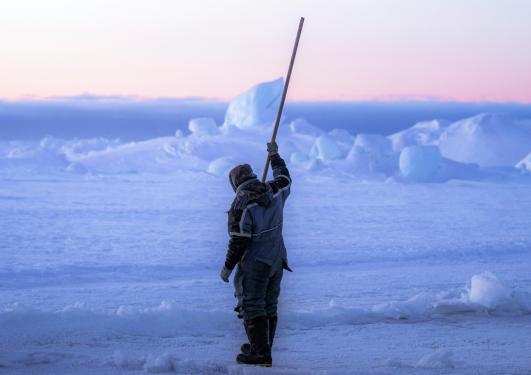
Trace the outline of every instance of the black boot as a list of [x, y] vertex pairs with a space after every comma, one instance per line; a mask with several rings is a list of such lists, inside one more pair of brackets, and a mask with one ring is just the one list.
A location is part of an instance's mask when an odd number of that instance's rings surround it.
[[[270, 348], [272, 351], [272, 347], [275, 335], [277, 325], [278, 317], [275, 315], [276, 316], [268, 317], [268, 327], [269, 337], [268, 335]], [[251, 345], [248, 343], [244, 343], [241, 347], [241, 352], [245, 354], [249, 354], [251, 351]], [[250, 340], [249, 335], [246, 327], [246, 332], [250, 343]]]
[[240, 349], [242, 353], [247, 354], [249, 354], [251, 351], [251, 343], [250, 345], [251, 340], [247, 326], [247, 325], [244, 320], [244, 328], [249, 342], [242, 344]]
[[243, 364], [259, 365], [260, 366], [270, 367], [272, 364], [271, 352], [268, 338], [269, 334], [268, 329], [268, 321], [266, 317], [262, 316], [251, 320], [246, 320], [244, 324], [250, 340], [250, 346], [251, 350], [247, 353], [242, 353], [238, 355], [236, 359], [238, 363]]
[[275, 316], [269, 317], [268, 318], [269, 338], [269, 343], [271, 349], [272, 347], [273, 343], [276, 331], [276, 330], [278, 318], [275, 314]]

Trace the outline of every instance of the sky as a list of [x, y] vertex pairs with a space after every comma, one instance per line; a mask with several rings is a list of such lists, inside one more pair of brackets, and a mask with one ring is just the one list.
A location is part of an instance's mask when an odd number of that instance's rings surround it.
[[171, 97], [204, 97], [228, 100], [255, 84], [285, 75], [300, 15], [306, 20], [288, 98], [301, 101], [431, 100], [514, 102], [531, 103], [531, 0], [414, 0], [342, 1], [276, 0], [260, 1], [238, 0], [129, 0], [125, 1], [109, 0], [0, 0], [0, 99], [20, 99], [78, 95], [85, 93], [97, 95], [128, 95], [144, 98]]

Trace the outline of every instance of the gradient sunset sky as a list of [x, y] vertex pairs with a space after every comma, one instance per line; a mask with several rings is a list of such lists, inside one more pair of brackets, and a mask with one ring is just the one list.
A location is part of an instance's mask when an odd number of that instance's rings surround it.
[[306, 20], [289, 95], [290, 100], [372, 100], [433, 99], [467, 101], [498, 101], [531, 102], [531, 0], [430, 0], [318, 1], [286, 0], [251, 1], [221, 0], [126, 0], [122, 1], [106, 0], [8, 0], [0, 2], [0, 99], [77, 95], [88, 92], [98, 95], [130, 95], [142, 97], [203, 97], [229, 99], [256, 83], [285, 75], [299, 18], [304, 15]]

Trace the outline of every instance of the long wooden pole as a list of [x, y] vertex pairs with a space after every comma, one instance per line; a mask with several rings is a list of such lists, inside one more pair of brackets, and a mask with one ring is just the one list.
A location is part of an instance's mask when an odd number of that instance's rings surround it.
[[[275, 142], [281, 118], [290, 80], [293, 67], [301, 34], [304, 22], [304, 17], [301, 17], [299, 24], [296, 38], [292, 53], [288, 71], [284, 87], [282, 96], [276, 118], [273, 132], [271, 140], [271, 144]], [[262, 176], [262, 182], [266, 181], [268, 171], [270, 162], [270, 158], [268, 154]]]

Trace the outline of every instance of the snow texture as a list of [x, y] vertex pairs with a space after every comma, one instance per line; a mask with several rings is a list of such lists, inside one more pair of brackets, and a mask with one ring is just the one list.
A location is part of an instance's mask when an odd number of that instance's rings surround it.
[[513, 166], [520, 160], [527, 155], [531, 146], [531, 119], [516, 119], [506, 116], [494, 114], [481, 114], [476, 116], [453, 123], [443, 133], [440, 138], [440, 146], [442, 155], [450, 159], [466, 163], [475, 163], [483, 167], [506, 166]]
[[190, 120], [188, 128], [192, 133], [198, 136], [202, 136], [215, 135], [219, 134], [219, 130], [215, 122], [212, 118], [196, 118], [191, 120]]
[[410, 180], [417, 182], [424, 182], [433, 181], [439, 173], [440, 169], [441, 169], [442, 159], [439, 149], [435, 146], [408, 146], [401, 150], [399, 161], [399, 166], [402, 176]]
[[[445, 182], [453, 179], [506, 181], [517, 179], [528, 179], [529, 155], [531, 148], [531, 120], [492, 114], [481, 114], [450, 124], [442, 119], [422, 122], [388, 137], [376, 134], [350, 134], [346, 129], [336, 129], [326, 132], [303, 119], [283, 120], [278, 137], [279, 148], [291, 167], [303, 172], [339, 173], [358, 179], [384, 180], [388, 178], [410, 182]], [[218, 127], [212, 118], [195, 118], [190, 121], [188, 136], [178, 131], [174, 137], [162, 137], [138, 142], [122, 143], [118, 140], [96, 139], [84, 139], [64, 140], [48, 137], [39, 142], [8, 141], [0, 143], [0, 171], [12, 174], [31, 172], [35, 173], [108, 174], [177, 173], [182, 170], [203, 171], [219, 176], [225, 174], [234, 163], [248, 162], [256, 168], [261, 168], [265, 155], [264, 144], [270, 137], [283, 86], [282, 79], [256, 85], [229, 103], [224, 124]]]
[[417, 362], [416, 367], [425, 368], [438, 368], [442, 369], [447, 368], [454, 368], [455, 366], [453, 358], [453, 352], [444, 350], [439, 350], [432, 353], [428, 354], [424, 356]]
[[218, 279], [227, 245], [226, 212], [234, 195], [226, 175], [235, 164], [249, 162], [260, 172], [282, 89], [281, 79], [254, 87], [230, 103], [224, 124], [219, 126], [210, 118], [192, 119], [188, 132], [136, 142], [123, 142], [117, 139], [61, 139], [46, 137], [38, 142], [14, 140], [0, 141], [0, 372], [12, 375], [73, 373], [82, 375], [140, 373], [213, 374], [398, 374], [526, 374], [531, 367], [531, 299], [530, 162], [529, 121], [486, 113], [450, 124], [442, 120], [425, 121], [393, 135], [352, 134], [346, 129], [323, 130], [302, 119], [283, 119], [278, 136], [279, 150], [289, 165], [294, 183], [285, 211], [284, 234], [293, 273], [285, 273], [281, 292], [278, 333], [273, 350], [274, 368], [268, 369], [238, 366], [233, 360], [246, 336], [234, 313], [233, 289]]
[[437, 146], [439, 142], [439, 139], [444, 130], [448, 127], [449, 122], [444, 120], [431, 120], [433, 121], [420, 122], [405, 130], [396, 133], [388, 137], [392, 143], [393, 150], [399, 152], [406, 147], [420, 145], [433, 145]]
[[527, 156], [518, 162], [515, 167], [519, 169], [523, 172], [531, 172], [531, 151]]
[[[185, 334], [197, 335], [222, 334], [228, 327], [237, 328], [231, 312], [208, 309], [202, 310], [184, 309], [177, 303], [163, 301], [158, 306], [137, 308], [124, 305], [108, 311], [101, 311], [89, 308], [79, 303], [63, 307], [54, 311], [37, 310], [19, 305], [6, 306], [0, 313], [0, 322], [3, 327], [3, 337], [15, 337], [21, 333], [26, 337], [49, 337], [75, 332], [87, 335], [102, 335], [110, 331], [124, 335], [180, 335]], [[361, 324], [398, 321], [424, 321], [428, 319], [440, 319], [446, 316], [482, 314], [499, 315], [531, 315], [531, 295], [525, 293], [519, 294], [503, 284], [490, 271], [478, 275], [474, 275], [468, 285], [450, 290], [422, 292], [403, 301], [391, 301], [374, 305], [367, 308], [342, 307], [332, 300], [326, 308], [309, 311], [283, 311], [282, 326], [292, 329], [305, 329], [347, 324]]]

